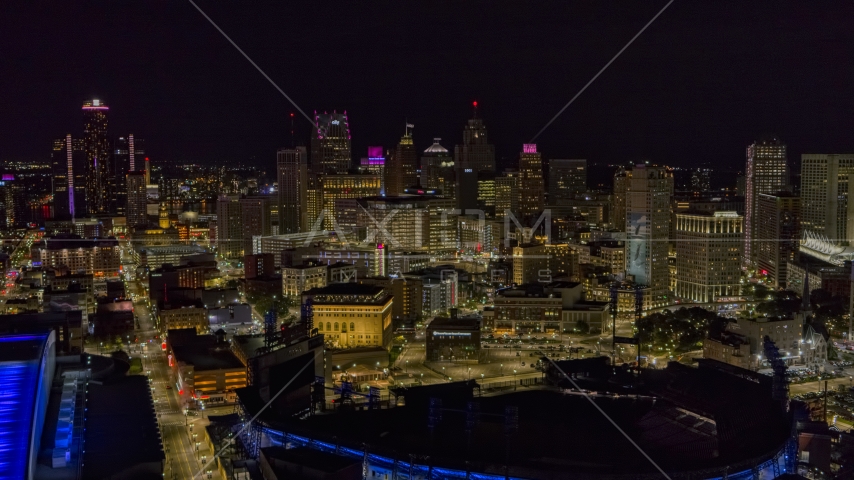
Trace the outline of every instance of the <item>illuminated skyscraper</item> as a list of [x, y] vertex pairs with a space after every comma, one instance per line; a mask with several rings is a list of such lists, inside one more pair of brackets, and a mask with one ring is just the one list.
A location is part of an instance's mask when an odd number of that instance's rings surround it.
[[110, 213], [114, 206], [115, 180], [110, 155], [110, 144], [107, 133], [108, 122], [107, 117], [108, 106], [98, 100], [85, 101], [82, 108], [84, 120], [84, 148], [86, 153], [88, 170], [86, 188], [88, 197], [87, 201], [89, 213], [96, 214], [103, 214]]
[[147, 191], [144, 171], [131, 171], [127, 173], [127, 212], [126, 214], [128, 227], [147, 224]]
[[787, 163], [786, 145], [775, 138], [756, 142], [748, 146], [746, 153], [746, 181], [744, 226], [745, 230], [745, 244], [744, 253], [745, 263], [750, 266], [755, 265], [755, 256], [754, 241], [756, 240], [758, 220], [757, 214], [758, 206], [758, 195], [763, 194], [772, 194], [786, 189], [789, 175]]
[[669, 235], [671, 219], [670, 204], [674, 188], [673, 174], [666, 167], [652, 166], [640, 164], [625, 172], [627, 184], [626, 207], [626, 224], [624, 228], [627, 233], [626, 250], [626, 275], [632, 277], [637, 284], [649, 286], [650, 298], [646, 299], [652, 306], [660, 306], [666, 304], [670, 285], [670, 274], [668, 262], [669, 248]]
[[230, 259], [243, 258], [243, 254], [241, 206], [239, 195], [220, 195], [217, 200], [217, 223], [216, 238], [217, 252], [221, 257]]
[[454, 155], [457, 168], [461, 170], [470, 169], [476, 173], [482, 171], [495, 171], [495, 152], [494, 145], [488, 143], [487, 130], [482, 121], [477, 115], [477, 102], [474, 102], [474, 114], [473, 118], [469, 120], [463, 131], [463, 143], [460, 145], [456, 145]]
[[478, 208], [477, 197], [477, 189], [478, 173], [483, 171], [495, 172], [495, 152], [494, 145], [488, 143], [487, 130], [477, 113], [477, 102], [473, 102], [474, 109], [473, 118], [469, 120], [463, 131], [463, 144], [455, 146], [454, 155], [455, 164], [456, 192], [457, 208], [462, 210]]
[[138, 164], [142, 166], [144, 159], [143, 139], [135, 138], [132, 133], [126, 137], [120, 137], [115, 141], [113, 155], [113, 168], [115, 176], [115, 212], [119, 215], [125, 215], [128, 201], [128, 195], [127, 174], [131, 171], [135, 171]]
[[362, 158], [359, 170], [366, 173], [370, 173], [379, 176], [381, 180], [381, 188], [380, 193], [385, 194], [385, 173], [386, 159], [383, 153], [383, 146], [368, 146], [368, 156]]
[[571, 199], [577, 194], [584, 193], [587, 189], [586, 185], [587, 179], [587, 159], [553, 159], [549, 161], [549, 187], [548, 192], [550, 204], [556, 204], [556, 200]]
[[70, 134], [63, 138], [54, 141], [52, 156], [53, 195], [54, 205], [53, 218], [66, 219], [85, 216], [87, 212], [86, 196], [86, 184], [88, 171], [86, 154], [82, 139], [72, 139]]
[[[240, 230], [243, 243], [243, 250], [245, 255], [260, 253], [253, 248], [253, 241], [254, 237], [268, 236], [271, 235], [271, 214], [270, 203], [275, 200], [270, 196], [264, 195], [251, 195], [240, 198], [240, 218], [241, 226]], [[257, 247], [260, 249], [260, 242]]]
[[741, 262], [743, 243], [743, 217], [732, 211], [677, 213], [675, 225], [676, 239], [676, 296], [685, 299], [700, 303], [715, 302], [717, 297], [732, 297], [740, 294]]
[[787, 263], [794, 260], [800, 242], [800, 198], [789, 192], [778, 192], [774, 194], [758, 194], [756, 241], [754, 247], [757, 273], [766, 276], [769, 283], [773, 286], [783, 289], [786, 285], [787, 273]]
[[518, 172], [513, 171], [509, 172], [505, 172], [503, 176], [496, 177], [495, 182], [495, 209], [496, 217], [503, 218], [507, 211], [514, 212], [518, 212], [518, 201], [519, 197], [518, 184], [519, 177]]
[[294, 148], [285, 148], [277, 150], [277, 168], [278, 182], [279, 234], [292, 234], [307, 230], [306, 205], [307, 200], [306, 195], [308, 185], [308, 173], [307, 153], [305, 147], [296, 147]]
[[849, 197], [850, 180], [854, 174], [854, 154], [804, 154], [801, 163], [801, 228], [810, 232], [823, 235], [835, 243], [854, 240], [854, 231], [848, 231], [848, 222], [854, 214]]
[[615, 174], [613, 181], [613, 196], [611, 214], [611, 226], [618, 231], [625, 232], [626, 224], [626, 203], [629, 175], [624, 167], [619, 167]]
[[424, 151], [421, 158], [421, 171], [420, 182], [421, 186], [427, 189], [436, 189], [441, 190], [443, 196], [450, 198], [455, 198], [454, 163], [447, 149], [440, 145], [441, 138], [433, 138], [433, 144]]
[[417, 167], [417, 156], [410, 131], [412, 124], [407, 124], [404, 136], [401, 139], [386, 165], [385, 173], [386, 179], [385, 183], [387, 196], [395, 196], [403, 194], [405, 189], [418, 184]]
[[311, 168], [314, 173], [346, 173], [351, 167], [351, 137], [348, 119], [346, 111], [340, 115], [336, 112], [319, 114], [315, 110], [315, 125], [311, 145]]
[[541, 155], [537, 150], [537, 144], [524, 144], [523, 149], [519, 157], [519, 181], [518, 185], [519, 197], [518, 204], [520, 216], [527, 216], [538, 215], [544, 208], [544, 195], [543, 164]]

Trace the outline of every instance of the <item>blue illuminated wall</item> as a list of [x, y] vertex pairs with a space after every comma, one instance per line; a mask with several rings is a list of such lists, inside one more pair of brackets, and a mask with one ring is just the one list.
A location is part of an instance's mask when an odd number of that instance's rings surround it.
[[[0, 409], [0, 479], [16, 480], [33, 478], [54, 368], [55, 360], [55, 334], [52, 332], [38, 335], [12, 335], [0, 336]], [[28, 343], [32, 348], [19, 348]], [[19, 350], [28, 355], [18, 355]]]

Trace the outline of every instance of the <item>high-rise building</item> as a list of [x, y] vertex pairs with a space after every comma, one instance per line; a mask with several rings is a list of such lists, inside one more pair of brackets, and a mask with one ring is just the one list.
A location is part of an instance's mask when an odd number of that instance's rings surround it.
[[806, 231], [826, 236], [831, 242], [838, 243], [854, 240], [854, 231], [848, 231], [848, 221], [850, 217], [849, 184], [854, 172], [854, 154], [804, 154], [801, 158], [801, 228]]
[[474, 102], [474, 111], [473, 118], [469, 120], [463, 131], [463, 143], [455, 146], [454, 154], [455, 166], [455, 193], [457, 208], [462, 210], [478, 208], [477, 193], [478, 173], [483, 172], [495, 172], [495, 150], [494, 145], [488, 143], [487, 129], [477, 114], [477, 102]]
[[366, 173], [370, 173], [379, 176], [382, 182], [381, 185], [381, 194], [385, 194], [385, 169], [386, 159], [383, 153], [383, 146], [368, 146], [368, 156], [361, 159], [360, 167], [359, 170]]
[[626, 226], [626, 204], [629, 175], [626, 168], [620, 167], [616, 172], [613, 181], [613, 198], [611, 208], [610, 221], [612, 228], [624, 233]]
[[128, 227], [147, 224], [147, 190], [145, 182], [145, 171], [131, 171], [127, 173], [127, 210], [126, 214]]
[[586, 191], [587, 173], [587, 159], [553, 159], [549, 161], [549, 187], [548, 192], [550, 204], [556, 204], [557, 200], [572, 199], [576, 195]]
[[786, 145], [775, 138], [756, 142], [748, 146], [746, 152], [746, 180], [745, 203], [745, 246], [744, 251], [745, 263], [750, 266], [755, 265], [755, 255], [754, 244], [756, 237], [758, 218], [757, 214], [758, 206], [758, 194], [772, 194], [786, 189], [789, 175], [787, 161]]
[[[241, 237], [243, 241], [243, 248], [244, 254], [252, 254], [257, 253], [253, 247], [253, 237], [269, 236], [271, 233], [271, 212], [270, 205], [274, 200], [271, 196], [261, 195], [253, 195], [251, 196], [244, 196], [240, 198]], [[258, 248], [260, 251], [260, 242]]]
[[315, 129], [311, 144], [311, 167], [313, 172], [318, 173], [334, 172], [345, 173], [351, 168], [351, 137], [347, 112], [340, 114], [336, 112], [318, 114], [315, 110]]
[[417, 156], [410, 130], [411, 126], [407, 124], [406, 131], [397, 146], [385, 168], [386, 181], [385, 179], [386, 190], [385, 194], [389, 196], [395, 196], [403, 194], [406, 189], [418, 184], [417, 165]]
[[482, 121], [477, 115], [477, 102], [474, 102], [474, 114], [473, 118], [468, 120], [463, 132], [463, 144], [455, 146], [454, 157], [457, 170], [464, 170], [469, 169], [475, 173], [482, 171], [495, 171], [495, 152], [494, 145], [488, 143], [487, 130]]
[[54, 141], [52, 156], [53, 193], [54, 207], [54, 218], [66, 219], [85, 216], [87, 212], [86, 195], [87, 176], [88, 174], [86, 153], [82, 139], [72, 139], [71, 134], [62, 139], [58, 139]]
[[127, 174], [131, 171], [136, 171], [137, 164], [142, 165], [144, 161], [144, 141], [131, 134], [126, 137], [119, 137], [114, 143], [113, 158], [113, 170], [115, 177], [115, 205], [114, 212], [120, 215], [125, 215], [128, 201], [128, 195]]
[[241, 221], [241, 203], [238, 195], [220, 195], [217, 200], [217, 216], [216, 239], [217, 249], [220, 256], [224, 258], [239, 258], [243, 257], [243, 236], [241, 230], [242, 226]]
[[384, 244], [390, 248], [409, 251], [428, 250], [432, 253], [442, 250], [452, 250], [457, 248], [456, 219], [451, 213], [454, 207], [452, 200], [441, 196], [429, 195], [407, 195], [403, 196], [368, 197], [357, 200], [361, 206], [358, 224], [365, 229], [371, 243]]
[[755, 251], [757, 273], [765, 275], [771, 285], [780, 288], [786, 287], [787, 273], [787, 263], [795, 260], [795, 255], [798, 250], [800, 237], [800, 198], [789, 192], [778, 192], [774, 194], [758, 194], [756, 241], [754, 245]]
[[717, 297], [736, 296], [740, 294], [741, 262], [743, 243], [743, 217], [732, 211], [720, 211], [716, 212], [690, 212], [676, 214], [676, 289], [675, 293], [677, 297], [700, 303], [714, 302]]
[[297, 147], [293, 148], [285, 148], [277, 150], [277, 168], [278, 184], [279, 234], [292, 234], [307, 230], [307, 206], [308, 170], [307, 153], [305, 147]]
[[107, 133], [108, 121], [107, 116], [108, 106], [96, 99], [84, 103], [82, 108], [84, 120], [84, 148], [86, 153], [88, 170], [87, 179], [87, 201], [89, 213], [98, 214], [112, 213], [111, 209], [115, 206], [114, 200], [115, 182], [112, 163], [110, 157], [110, 144]]
[[638, 164], [631, 170], [627, 170], [626, 221], [625, 229], [627, 233], [626, 250], [626, 275], [631, 276], [636, 284], [649, 286], [650, 292], [649, 302], [654, 306], [666, 305], [669, 291], [669, 270], [668, 259], [669, 253], [670, 203], [674, 188], [673, 175], [666, 167]]
[[424, 151], [421, 157], [421, 168], [420, 185], [427, 189], [439, 189], [445, 197], [451, 198], [455, 198], [454, 171], [454, 162], [449, 153], [449, 151], [440, 144], [441, 138], [433, 138], [433, 144]]
[[496, 217], [504, 217], [507, 211], [514, 212], [518, 212], [518, 201], [519, 197], [518, 182], [519, 179], [518, 172], [510, 171], [495, 179], [495, 205]]
[[541, 155], [537, 150], [536, 144], [525, 144], [519, 158], [519, 201], [518, 199], [519, 213], [522, 216], [530, 216], [537, 215], [544, 209], [544, 195], [543, 164]]

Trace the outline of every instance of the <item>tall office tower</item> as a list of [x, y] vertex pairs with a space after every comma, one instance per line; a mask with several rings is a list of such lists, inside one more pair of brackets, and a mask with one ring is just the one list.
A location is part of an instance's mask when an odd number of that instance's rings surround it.
[[145, 181], [145, 171], [130, 171], [127, 175], [127, 184], [128, 196], [126, 222], [129, 229], [138, 225], [144, 225], [148, 223], [147, 214], [147, 187]]
[[258, 248], [253, 248], [253, 238], [258, 237], [271, 235], [271, 212], [270, 205], [274, 198], [266, 195], [253, 195], [241, 197], [240, 200], [241, 235], [243, 242], [243, 250], [245, 255], [260, 253], [260, 243], [258, 243]]
[[837, 243], [854, 240], [854, 232], [848, 231], [849, 208], [851, 203], [849, 199], [849, 180], [854, 174], [854, 154], [804, 154], [801, 158], [801, 229], [825, 236], [832, 242]]
[[544, 208], [544, 195], [543, 164], [541, 155], [537, 150], [536, 144], [525, 144], [519, 158], [519, 180], [518, 187], [519, 193], [518, 208], [520, 216], [527, 216], [538, 215]]
[[454, 154], [456, 167], [459, 170], [471, 169], [475, 173], [482, 171], [495, 171], [495, 152], [494, 145], [488, 143], [487, 130], [482, 121], [477, 115], [477, 102], [474, 102], [474, 117], [469, 120], [463, 131], [463, 143], [460, 145], [456, 145]]
[[757, 224], [755, 249], [757, 272], [766, 276], [769, 282], [775, 287], [782, 288], [786, 287], [787, 271], [787, 262], [794, 260], [800, 241], [800, 205], [801, 199], [790, 192], [778, 192], [774, 194], [759, 194], [757, 201]]
[[142, 164], [144, 157], [143, 139], [134, 138], [133, 133], [125, 137], [120, 137], [114, 142], [113, 159], [113, 169], [115, 177], [115, 207], [114, 211], [119, 215], [125, 215], [128, 201], [127, 173], [131, 171], [136, 171], [137, 160]]
[[410, 131], [411, 125], [407, 123], [405, 134], [401, 139], [391, 157], [386, 165], [385, 174], [386, 196], [395, 196], [403, 194], [405, 189], [418, 184], [417, 167], [417, 156]]
[[519, 177], [518, 172], [510, 171], [495, 179], [495, 205], [496, 217], [504, 217], [507, 212], [517, 212], [519, 195], [518, 184]]
[[107, 117], [108, 106], [96, 99], [84, 103], [82, 108], [84, 119], [84, 147], [86, 152], [88, 169], [86, 190], [88, 196], [87, 201], [89, 213], [98, 214], [113, 213], [115, 182], [110, 154], [110, 146], [107, 133], [108, 122]]
[[615, 174], [613, 181], [613, 197], [610, 214], [611, 226], [618, 231], [624, 232], [626, 227], [626, 202], [629, 176], [626, 168], [620, 166]]
[[573, 199], [577, 194], [584, 193], [587, 189], [587, 159], [553, 159], [549, 161], [549, 186], [548, 193], [550, 204], [557, 204], [556, 201], [562, 200]]
[[668, 262], [669, 248], [668, 236], [671, 222], [670, 203], [674, 188], [673, 174], [665, 167], [638, 164], [631, 170], [627, 170], [626, 223], [627, 240], [626, 245], [626, 275], [634, 277], [635, 283], [648, 286], [650, 290], [649, 302], [653, 307], [667, 304], [667, 298], [669, 291], [670, 275]]
[[240, 199], [238, 195], [220, 195], [217, 200], [217, 219], [216, 242], [219, 256], [230, 259], [243, 258], [243, 253], [241, 207]]
[[676, 213], [676, 289], [675, 293], [677, 297], [700, 303], [714, 302], [717, 297], [736, 296], [740, 294], [741, 264], [743, 241], [743, 217], [734, 211], [697, 212]]
[[711, 169], [705, 168], [696, 168], [691, 172], [690, 185], [692, 192], [699, 193], [707, 193], [711, 188]]
[[495, 150], [494, 145], [488, 143], [487, 130], [477, 113], [477, 102], [473, 102], [474, 110], [473, 118], [469, 120], [463, 131], [463, 144], [455, 146], [454, 154], [455, 166], [455, 186], [457, 206], [461, 210], [478, 208], [477, 203], [477, 185], [478, 173], [482, 171], [495, 172]]
[[753, 245], [756, 239], [758, 199], [758, 195], [778, 192], [786, 189], [789, 177], [787, 162], [786, 145], [775, 138], [756, 142], [748, 146], [746, 152], [745, 228], [745, 237], [744, 260], [746, 265], [755, 266], [755, 252]]
[[292, 148], [282, 148], [277, 151], [277, 168], [278, 184], [279, 234], [292, 234], [307, 230], [306, 205], [306, 195], [308, 184], [308, 171], [307, 152], [304, 146]]
[[145, 157], [145, 163], [144, 168], [146, 181], [146, 185], [150, 185], [151, 184], [150, 180], [151, 168], [150, 162], [148, 157]]
[[86, 153], [82, 139], [72, 139], [70, 134], [63, 139], [56, 139], [53, 144], [52, 161], [53, 191], [54, 209], [53, 217], [59, 219], [71, 219], [85, 216], [87, 212], [86, 196], [86, 186], [88, 171]]
[[448, 150], [440, 144], [441, 138], [433, 138], [433, 144], [424, 151], [421, 157], [421, 168], [420, 185], [425, 188], [432, 189], [440, 189], [445, 196], [453, 196], [454, 189], [453, 185], [446, 185], [447, 181], [453, 182], [453, 172], [454, 162], [450, 155]]
[[173, 214], [180, 210], [181, 205], [180, 190], [180, 183], [178, 178], [167, 178], [162, 172], [158, 184], [158, 190], [161, 203], [165, 204], [167, 207], [168, 214]]
[[368, 156], [361, 159], [359, 171], [380, 176], [381, 181], [381, 188], [380, 193], [385, 194], [385, 168], [386, 160], [384, 155], [382, 146], [368, 146]]
[[496, 194], [495, 185], [496, 175], [494, 172], [482, 171], [478, 173], [477, 186], [477, 207], [487, 213], [490, 217], [494, 216]]
[[315, 129], [311, 145], [311, 168], [314, 173], [325, 173], [329, 172], [346, 173], [351, 167], [351, 137], [346, 110], [342, 115], [336, 112], [319, 114], [315, 111]]

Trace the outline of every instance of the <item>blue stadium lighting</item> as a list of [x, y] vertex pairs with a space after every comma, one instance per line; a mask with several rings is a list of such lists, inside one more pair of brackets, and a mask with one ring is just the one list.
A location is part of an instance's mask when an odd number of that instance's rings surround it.
[[0, 480], [31, 478], [31, 470], [37, 450], [43, 415], [41, 411], [42, 404], [46, 405], [46, 392], [42, 392], [41, 384], [45, 373], [45, 346], [49, 346], [47, 341], [51, 334], [42, 335], [18, 335], [0, 336], [0, 350], [9, 348], [9, 344], [21, 342], [41, 342], [43, 347], [38, 350], [39, 355], [26, 359], [13, 359], [6, 361], [0, 361], [0, 383], [3, 387], [0, 396]]

